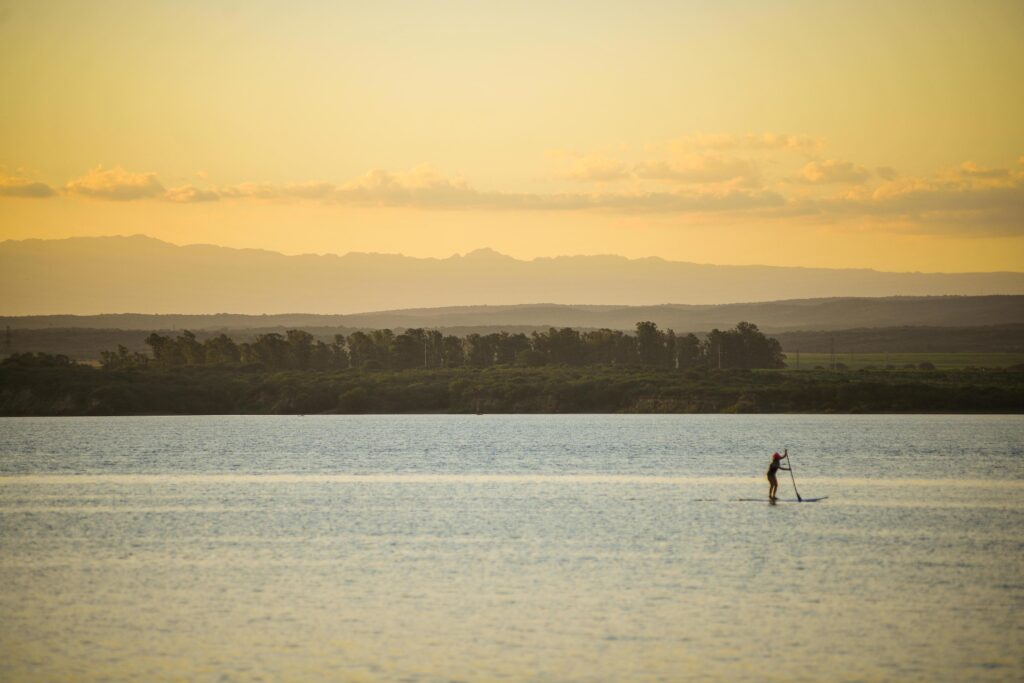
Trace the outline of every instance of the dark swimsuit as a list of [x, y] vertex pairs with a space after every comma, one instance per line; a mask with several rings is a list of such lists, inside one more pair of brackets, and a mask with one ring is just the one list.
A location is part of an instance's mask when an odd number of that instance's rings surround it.
[[767, 473], [767, 478], [771, 481], [775, 480], [777, 471], [780, 467], [781, 459], [771, 461], [770, 467]]

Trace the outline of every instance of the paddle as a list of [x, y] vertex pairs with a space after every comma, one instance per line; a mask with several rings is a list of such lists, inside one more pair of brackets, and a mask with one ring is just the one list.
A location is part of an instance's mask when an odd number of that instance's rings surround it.
[[791, 479], [793, 484], [797, 499], [800, 502], [804, 502], [800, 495], [797, 489], [795, 482], [795, 477], [793, 473], [793, 469], [792, 460], [788, 455], [788, 449], [784, 449], [784, 453], [785, 452], [789, 461], [790, 466], [789, 470], [791, 474]]

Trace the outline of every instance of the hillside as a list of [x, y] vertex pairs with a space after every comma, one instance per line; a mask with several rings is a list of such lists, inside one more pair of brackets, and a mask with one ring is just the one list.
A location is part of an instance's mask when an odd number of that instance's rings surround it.
[[1024, 323], [1024, 296], [948, 296], [936, 297], [840, 298], [794, 300], [720, 305], [582, 306], [547, 304], [500, 306], [477, 306], [412, 309], [343, 315], [290, 314], [278, 315], [156, 315], [138, 314], [23, 316], [0, 317], [0, 325], [15, 329], [81, 328], [139, 330], [265, 330], [297, 328], [327, 332], [334, 330], [423, 327], [430, 328], [472, 328], [477, 331], [518, 328], [517, 331], [562, 327], [632, 329], [637, 321], [649, 320], [678, 332], [700, 332], [733, 325], [740, 320], [753, 321], [766, 331], [774, 333], [792, 330], [830, 330], [860, 327], [929, 326], [962, 327]]
[[[875, 317], [866, 314], [872, 308], [860, 299], [844, 302], [861, 313], [859, 319], [851, 312], [846, 319], [880, 323], [877, 327], [840, 328], [844, 306], [827, 301], [817, 315], [799, 318], [808, 329], [788, 330], [777, 323], [785, 319], [772, 318], [773, 304], [711, 307], [709, 311], [695, 311], [688, 318], [683, 313], [642, 308], [612, 308], [601, 315], [592, 311], [581, 318], [589, 324], [573, 326], [583, 329], [612, 328], [632, 331], [637, 320], [652, 320], [664, 329], [702, 334], [714, 328], [728, 329], [749, 313], [749, 320], [768, 320], [770, 324], [758, 326], [778, 339], [786, 352], [825, 353], [833, 347], [843, 353], [885, 352], [1024, 353], [1024, 322], [984, 324], [1002, 318], [1019, 321], [1023, 307], [1019, 297], [964, 297], [922, 302], [922, 307], [907, 306], [908, 301], [878, 300]], [[238, 341], [252, 341], [258, 334], [279, 333], [298, 327], [325, 341], [360, 330], [385, 328], [399, 330], [410, 327], [437, 329], [446, 335], [486, 334], [497, 331], [525, 334], [568, 325], [560, 321], [578, 321], [575, 307], [535, 307], [545, 311], [549, 324], [500, 324], [503, 319], [513, 320], [529, 307], [515, 307], [505, 319], [495, 310], [451, 313], [447, 311], [378, 313], [356, 316], [154, 316], [132, 315], [83, 317], [65, 316], [0, 319], [9, 330], [0, 355], [33, 351], [62, 354], [78, 360], [97, 360], [103, 350], [114, 350], [121, 344], [131, 351], [147, 352], [143, 339], [151, 330], [170, 337], [185, 329], [194, 330], [200, 342], [223, 331]], [[914, 325], [889, 326], [883, 323], [895, 314], [887, 305], [898, 311], [907, 308], [903, 318]], [[443, 323], [469, 321], [480, 325], [447, 325]], [[932, 320], [954, 323], [946, 325], [920, 324]], [[807, 312], [816, 310], [814, 306], [803, 305]], [[340, 320], [344, 325], [324, 324]]]

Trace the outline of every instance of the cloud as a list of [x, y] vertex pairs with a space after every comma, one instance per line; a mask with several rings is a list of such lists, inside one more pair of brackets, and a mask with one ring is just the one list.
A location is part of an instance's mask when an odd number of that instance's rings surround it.
[[381, 169], [371, 170], [359, 179], [337, 187], [330, 197], [344, 204], [400, 207], [443, 208], [462, 208], [485, 205], [490, 201], [489, 197], [501, 196], [497, 193], [490, 195], [474, 190], [461, 179], [450, 179], [423, 165], [409, 172], [391, 172]]
[[854, 192], [835, 199], [793, 201], [791, 206], [820, 217], [856, 219], [870, 218], [886, 221], [899, 221], [922, 233], [955, 233], [965, 236], [1024, 236], [1024, 174], [1010, 176], [1009, 180], [996, 184], [989, 179], [958, 178], [946, 175], [929, 178], [901, 178], [862, 192]]
[[340, 185], [314, 183], [277, 186], [269, 184], [243, 184], [220, 189], [219, 195], [226, 198], [291, 199], [317, 199], [333, 202], [343, 206], [365, 206], [449, 210], [529, 211], [571, 211], [602, 210], [632, 212], [708, 212], [775, 207], [785, 204], [784, 197], [775, 193], [726, 186], [715, 191], [675, 192], [515, 193], [479, 191], [460, 178], [449, 178], [428, 167], [421, 167], [408, 172], [393, 172], [381, 169], [371, 170], [361, 177]]
[[733, 180], [737, 178], [753, 179], [757, 177], [757, 168], [749, 161], [737, 158], [703, 154], [691, 156], [677, 162], [657, 161], [644, 162], [636, 165], [635, 171], [637, 178], [653, 180], [665, 180], [688, 183], [713, 183]]
[[220, 199], [220, 195], [216, 191], [204, 190], [189, 185], [180, 187], [168, 189], [164, 195], [164, 199], [177, 203], [196, 203], [216, 201]]
[[813, 161], [806, 164], [801, 171], [801, 182], [814, 184], [833, 183], [848, 183], [855, 184], [862, 183], [868, 179], [871, 174], [863, 167], [846, 161], [830, 160], [819, 162]]
[[5, 197], [30, 198], [47, 198], [55, 196], [57, 193], [52, 187], [44, 183], [31, 181], [22, 178], [14, 177], [0, 176], [0, 196]]
[[165, 190], [154, 173], [134, 173], [127, 171], [120, 166], [116, 166], [110, 169], [105, 169], [100, 165], [81, 177], [70, 182], [64, 187], [68, 192], [88, 197], [122, 201], [127, 201], [160, 196], [164, 194]]
[[660, 192], [648, 193], [595, 195], [590, 198], [591, 202], [588, 208], [599, 208], [623, 211], [639, 212], [705, 213], [709, 212], [740, 211], [781, 207], [786, 204], [786, 199], [776, 192], [760, 190], [748, 190], [731, 188], [722, 192]]
[[995, 179], [1000, 178], [1007, 178], [1011, 175], [1008, 169], [982, 169], [972, 162], [968, 161], [962, 164], [959, 170], [962, 175], [967, 177]]
[[277, 199], [282, 197], [281, 189], [269, 183], [246, 182], [218, 189], [217, 192], [221, 197], [226, 198], [267, 199]]
[[220, 197], [232, 199], [286, 200], [291, 199], [331, 199], [338, 187], [331, 183], [321, 182], [291, 183], [283, 185], [261, 182], [248, 182], [220, 188], [215, 191]]
[[394, 173], [378, 169], [368, 173], [360, 179], [339, 187], [333, 194], [334, 200], [342, 204], [441, 209], [513, 211], [522, 210], [547, 211], [604, 210], [631, 212], [702, 212], [747, 209], [782, 205], [785, 200], [776, 193], [727, 188], [716, 191], [684, 192], [632, 192], [558, 193], [554, 194], [486, 192], [476, 190], [461, 179], [448, 179], [425, 166], [410, 173]]
[[[164, 190], [154, 173], [131, 173], [120, 167], [95, 169], [66, 185], [70, 194], [122, 200], [150, 197], [179, 204], [221, 201], [318, 202], [350, 207], [390, 207], [429, 210], [514, 212], [519, 211], [599, 211], [629, 214], [711, 214], [761, 217], [766, 219], [818, 221], [825, 224], [874, 225], [876, 229], [911, 229], [922, 233], [972, 235], [1024, 235], [1024, 168], [982, 168], [970, 161], [929, 177], [900, 176], [892, 167], [878, 167], [874, 173], [852, 162], [835, 160], [812, 161], [803, 165], [797, 182], [817, 187], [800, 189], [781, 181], [773, 186], [759, 180], [760, 164], [722, 152], [692, 152], [636, 163], [600, 156], [577, 157], [567, 176], [590, 182], [630, 179], [636, 181], [612, 191], [609, 186], [596, 185], [591, 192], [526, 193], [480, 190], [459, 176], [447, 176], [426, 165], [407, 171], [373, 170], [345, 183], [311, 182], [281, 184], [256, 182], [205, 189], [189, 184]], [[0, 196], [52, 196], [56, 192], [46, 184], [0, 176]], [[761, 137], [756, 144], [791, 144]]]
[[628, 179], [631, 175], [626, 165], [620, 161], [598, 156], [589, 156], [577, 160], [573, 165], [563, 176], [569, 179], [580, 181], [599, 182], [604, 182]]

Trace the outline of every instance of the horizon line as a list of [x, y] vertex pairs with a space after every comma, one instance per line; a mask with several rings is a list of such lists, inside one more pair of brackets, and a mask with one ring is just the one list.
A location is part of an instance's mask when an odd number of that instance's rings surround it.
[[[347, 313], [278, 312], [274, 313], [235, 313], [223, 311], [215, 313], [148, 313], [133, 311], [86, 314], [70, 313], [49, 313], [18, 315], [0, 314], [0, 319], [51, 318], [63, 317], [84, 318], [127, 316], [170, 317], [209, 317], [230, 316], [251, 318], [297, 316], [324, 317], [352, 317], [409, 313], [416, 311], [436, 311], [485, 308], [559, 307], [566, 308], [596, 308], [616, 310], [642, 308], [679, 307], [694, 309], [699, 308], [720, 308], [740, 306], [756, 306], [786, 303], [864, 300], [875, 301], [900, 299], [913, 300], [984, 298], [1000, 297], [1015, 298], [1024, 298], [1024, 294], [938, 294], [934, 295], [903, 295], [819, 297], [703, 304], [664, 303], [654, 304], [562, 304], [551, 302], [508, 304], [475, 304], [371, 310]], [[482, 325], [449, 325], [448, 327], [478, 327]], [[538, 326], [530, 324], [516, 324], [525, 327]]]
[[629, 262], [654, 261], [665, 263], [720, 268], [759, 268], [816, 271], [855, 271], [894, 274], [948, 275], [1004, 274], [1024, 274], [1024, 270], [956, 271], [886, 270], [867, 267], [850, 267], [840, 268], [821, 266], [779, 265], [759, 263], [735, 264], [672, 260], [656, 255], [634, 257], [608, 253], [582, 254], [561, 254], [553, 256], [536, 256], [529, 258], [522, 258], [504, 253], [488, 246], [481, 246], [462, 253], [457, 252], [446, 257], [410, 255], [398, 252], [351, 251], [343, 253], [333, 252], [312, 252], [290, 253], [259, 247], [239, 247], [210, 243], [192, 243], [180, 244], [141, 233], [44, 238], [34, 237], [20, 239], [10, 239], [0, 240], [0, 246], [10, 243], [45, 242], [61, 242], [118, 239], [143, 239], [183, 249], [195, 247], [268, 253], [288, 258], [314, 257], [321, 258], [344, 258], [350, 256], [378, 256], [440, 262], [471, 257], [476, 254], [483, 256], [492, 255], [520, 263], [531, 263], [564, 259], [587, 258], [612, 258]]

